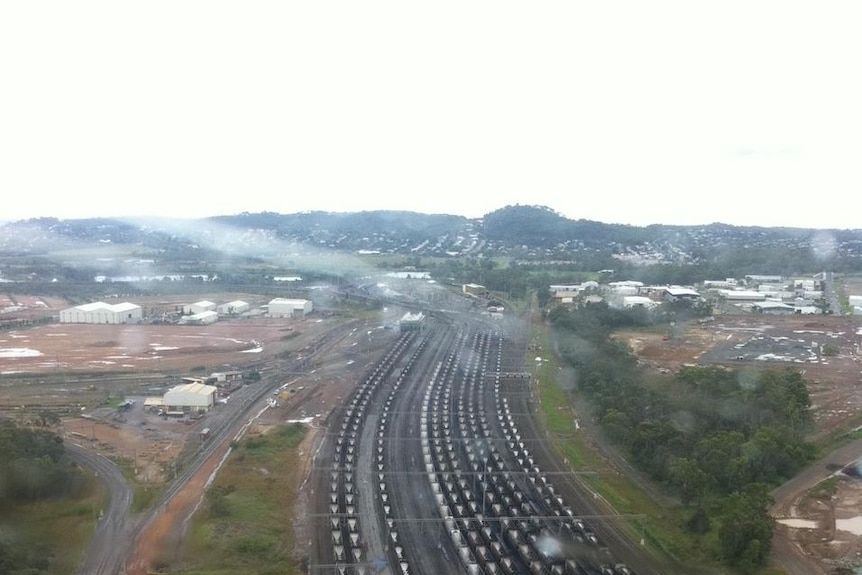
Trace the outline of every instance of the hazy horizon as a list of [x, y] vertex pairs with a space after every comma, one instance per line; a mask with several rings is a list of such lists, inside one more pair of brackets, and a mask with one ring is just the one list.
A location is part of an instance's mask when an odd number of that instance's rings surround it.
[[6, 88], [0, 95], [0, 185], [5, 197], [0, 219], [159, 216], [193, 218], [249, 212], [362, 211], [386, 209], [478, 217], [509, 204], [546, 205], [569, 218], [634, 225], [704, 225], [715, 222], [744, 226], [858, 229], [862, 172], [855, 166], [862, 155], [862, 86], [851, 72], [862, 49], [862, 6], [842, 1], [825, 7], [796, 2], [650, 3], [509, 5], [489, 2], [410, 5], [393, 2], [309, 4], [267, 2], [243, 6], [217, 1], [130, 5], [99, 1], [84, 3], [5, 3], [0, 9], [0, 63]]

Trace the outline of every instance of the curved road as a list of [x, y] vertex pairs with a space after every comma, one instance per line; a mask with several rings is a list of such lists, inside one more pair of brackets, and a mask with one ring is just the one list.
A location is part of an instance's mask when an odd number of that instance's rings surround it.
[[66, 442], [65, 447], [69, 457], [83, 467], [90, 469], [107, 487], [109, 494], [108, 508], [102, 510], [93, 539], [83, 555], [78, 574], [83, 575], [115, 575], [118, 565], [122, 564], [124, 554], [133, 530], [134, 526], [129, 520], [133, 493], [118, 467], [112, 461], [77, 444]]

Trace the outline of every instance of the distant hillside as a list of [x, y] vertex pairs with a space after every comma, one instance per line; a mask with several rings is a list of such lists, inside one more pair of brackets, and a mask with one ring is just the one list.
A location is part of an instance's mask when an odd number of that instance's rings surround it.
[[649, 239], [649, 233], [646, 228], [604, 223], [582, 219], [578, 220], [569, 220], [549, 208], [542, 206], [518, 206], [505, 207], [485, 215], [483, 219], [485, 237], [489, 240], [534, 247], [545, 247], [574, 242], [593, 247], [604, 247], [615, 244], [628, 245], [643, 243]]
[[[351, 254], [390, 254], [418, 258], [481, 258], [504, 257], [519, 264], [553, 266], [570, 271], [585, 272], [611, 268], [630, 275], [650, 276], [644, 270], [646, 264], [673, 264], [689, 268], [676, 276], [681, 280], [694, 274], [721, 279], [723, 274], [816, 272], [828, 267], [836, 271], [862, 271], [862, 230], [820, 230], [793, 228], [740, 227], [717, 223], [700, 226], [672, 226], [659, 224], [642, 227], [569, 219], [545, 206], [519, 205], [503, 207], [475, 220], [460, 216], [396, 211], [273, 213], [245, 213], [200, 219], [114, 219], [105, 218], [62, 220], [44, 217], [0, 225], [0, 256], [16, 257], [15, 267], [0, 267], [0, 276], [19, 277], [29, 265], [23, 258], [46, 253], [87, 254], [96, 246], [101, 254], [86, 261], [108, 261], [100, 267], [113, 273], [130, 272], [143, 261], [151, 264], [184, 262], [190, 270], [200, 263], [224, 260], [265, 262], [290, 254], [297, 256], [336, 252]], [[85, 276], [93, 269], [79, 269], [72, 259], [58, 260], [69, 269], [64, 274]], [[669, 276], [657, 269], [656, 277]]]
[[456, 234], [468, 224], [469, 220], [463, 216], [443, 215], [433, 215], [402, 211], [370, 211], [347, 213], [338, 213], [317, 211], [292, 214], [279, 214], [271, 212], [249, 213], [212, 217], [209, 221], [244, 229], [264, 229], [271, 230], [283, 237], [304, 237], [315, 235], [336, 238], [343, 236], [360, 237], [371, 235], [382, 234], [417, 242], [429, 238], [434, 238], [447, 234]]

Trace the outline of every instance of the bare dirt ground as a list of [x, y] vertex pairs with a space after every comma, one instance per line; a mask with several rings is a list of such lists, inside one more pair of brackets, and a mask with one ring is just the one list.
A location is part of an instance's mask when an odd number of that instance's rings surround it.
[[[862, 404], [862, 366], [858, 349], [862, 338], [858, 332], [862, 321], [851, 317], [809, 316], [772, 316], [760, 314], [718, 315], [713, 322], [701, 324], [695, 322], [678, 328], [673, 334], [632, 332], [622, 334], [644, 365], [663, 372], [674, 372], [684, 365], [723, 365], [736, 369], [773, 367], [800, 369], [808, 382], [817, 431], [812, 439], [816, 440], [842, 427], [859, 415]], [[822, 353], [823, 345], [835, 346], [838, 355], [830, 357]]]
[[268, 318], [245, 319], [239, 318], [221, 321], [207, 326], [49, 324], [0, 334], [0, 355], [0, 375], [8, 375], [57, 371], [69, 372], [118, 371], [160, 371], [186, 369], [196, 366], [214, 369], [220, 366], [247, 362], [251, 359], [268, 356], [272, 346], [298, 327], [298, 322], [315, 320], [283, 320]]

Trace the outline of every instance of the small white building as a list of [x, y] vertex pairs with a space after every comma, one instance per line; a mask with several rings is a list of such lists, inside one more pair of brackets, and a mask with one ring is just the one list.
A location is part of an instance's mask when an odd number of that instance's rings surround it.
[[182, 316], [179, 320], [179, 323], [185, 325], [208, 325], [216, 322], [219, 316], [216, 311], [204, 311], [196, 314]]
[[216, 310], [219, 314], [228, 316], [233, 315], [239, 315], [249, 310], [250, 308], [250, 304], [241, 300], [235, 300], [230, 302], [219, 305]]
[[425, 318], [424, 313], [418, 312], [416, 313], [405, 313], [399, 321], [399, 327], [400, 331], [410, 331], [421, 330]]
[[488, 291], [486, 287], [482, 285], [474, 283], [469, 283], [465, 284], [462, 284], [462, 293], [469, 295], [480, 296], [486, 295]]
[[657, 307], [659, 303], [645, 296], [623, 296], [623, 308], [643, 307], [647, 309], [651, 309]]
[[728, 301], [764, 301], [766, 298], [766, 293], [750, 290], [718, 290], [718, 293]]
[[276, 298], [268, 302], [268, 313], [270, 317], [292, 317], [296, 315], [302, 316], [310, 314], [313, 310], [313, 305], [310, 300], [300, 299]]
[[171, 412], [188, 412], [199, 413], [208, 411], [215, 405], [215, 396], [217, 389], [215, 386], [207, 385], [200, 383], [190, 383], [176, 386], [164, 394], [163, 401], [166, 411]]
[[183, 314], [187, 315], [192, 314], [198, 314], [207, 311], [215, 311], [216, 307], [215, 303], [207, 300], [203, 300], [192, 304], [184, 305], [183, 308]]
[[133, 324], [142, 322], [142, 308], [135, 304], [127, 302], [116, 304], [108, 304], [104, 302], [93, 302], [60, 311], [60, 323], [112, 324]]
[[751, 274], [745, 276], [746, 282], [750, 285], [757, 285], [766, 283], [775, 284], [782, 284], [784, 281], [784, 277], [777, 275], [765, 275]]
[[690, 301], [695, 301], [700, 299], [700, 294], [696, 291], [692, 289], [679, 286], [669, 286], [664, 289], [664, 299], [673, 302], [685, 300]]
[[796, 313], [795, 307], [782, 302], [772, 301], [763, 301], [761, 302], [756, 302], [752, 304], [752, 308], [755, 312], [773, 314], [783, 314], [788, 315]]
[[732, 289], [739, 286], [739, 282], [733, 278], [727, 278], [724, 280], [705, 280], [703, 283], [703, 287], [708, 289], [713, 288], [721, 288]]

